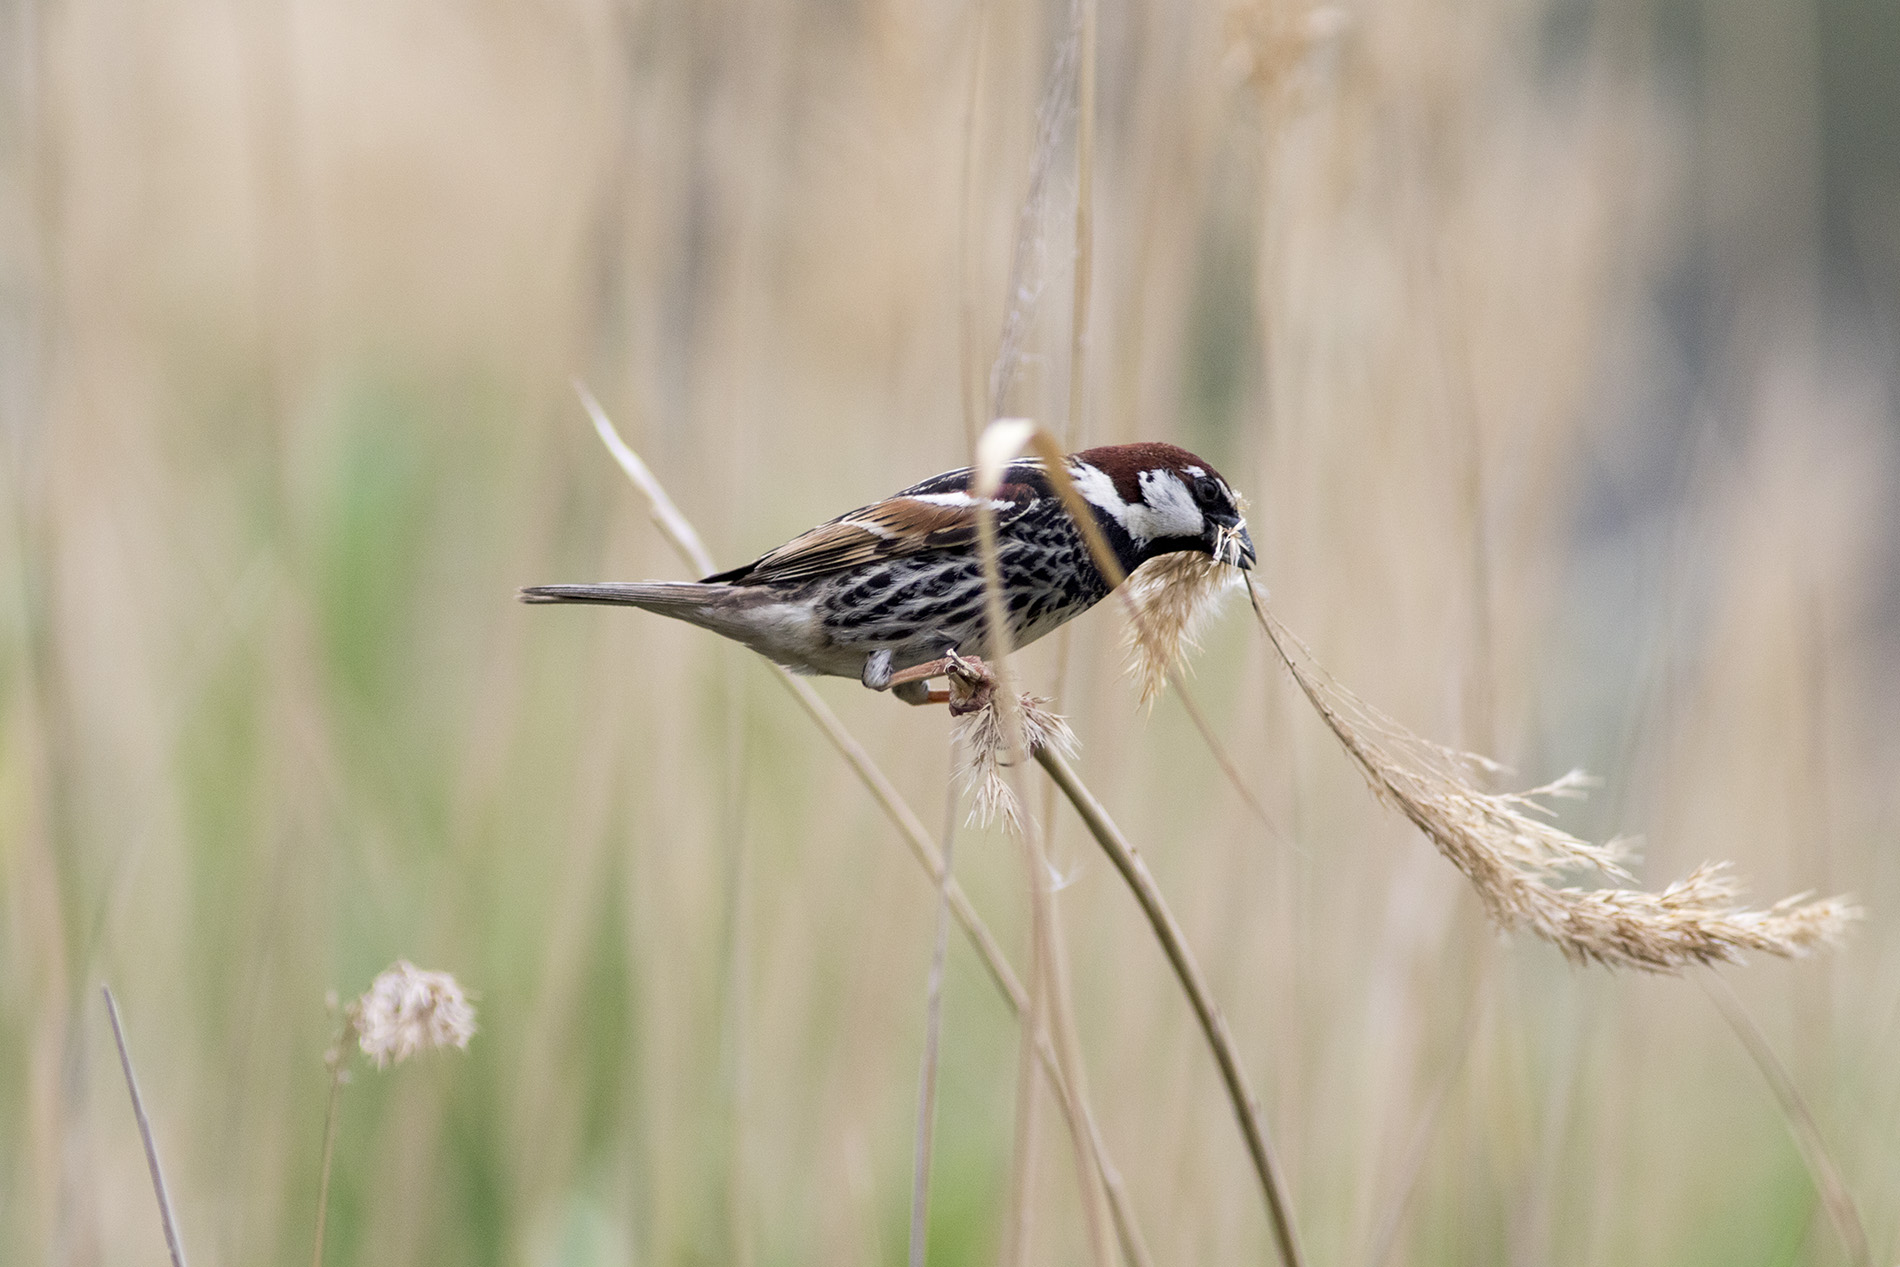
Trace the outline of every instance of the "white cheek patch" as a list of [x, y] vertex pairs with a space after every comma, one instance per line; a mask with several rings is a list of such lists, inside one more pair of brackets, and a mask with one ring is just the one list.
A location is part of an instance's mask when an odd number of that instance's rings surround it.
[[1128, 507], [1124, 525], [1132, 535], [1150, 541], [1166, 538], [1199, 538], [1207, 529], [1203, 515], [1186, 485], [1172, 471], [1142, 471], [1139, 480], [1145, 503]]

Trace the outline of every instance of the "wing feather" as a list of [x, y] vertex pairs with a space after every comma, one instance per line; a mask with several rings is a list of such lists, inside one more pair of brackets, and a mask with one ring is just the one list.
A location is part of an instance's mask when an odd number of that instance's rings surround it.
[[[967, 493], [968, 472], [952, 472], [820, 525], [766, 554], [751, 565], [705, 579], [736, 584], [755, 584], [806, 579], [890, 559], [969, 546], [977, 537], [978, 501]], [[999, 530], [1023, 514], [1042, 494], [1030, 484], [1005, 483], [993, 501]]]

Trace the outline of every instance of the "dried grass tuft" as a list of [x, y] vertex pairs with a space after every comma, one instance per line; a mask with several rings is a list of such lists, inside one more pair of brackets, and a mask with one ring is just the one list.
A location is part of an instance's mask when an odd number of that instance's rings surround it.
[[474, 1008], [459, 983], [449, 973], [421, 970], [406, 961], [398, 961], [374, 980], [369, 990], [351, 1005], [349, 1020], [362, 1051], [379, 1069], [429, 1050], [451, 1047], [465, 1050], [476, 1029]]
[[[1002, 711], [993, 699], [981, 707], [956, 718], [955, 729], [964, 754], [958, 772], [965, 791], [972, 799], [971, 822], [985, 826], [999, 820], [1010, 834], [1020, 833], [1024, 827], [1022, 805], [1004, 775], [1012, 748]], [[1019, 715], [1022, 727], [1022, 751], [1028, 756], [1045, 747], [1073, 758], [1079, 743], [1064, 717], [1050, 710], [1050, 699], [1026, 694], [1019, 696]]]
[[1200, 634], [1229, 596], [1244, 585], [1244, 575], [1237, 567], [1197, 552], [1179, 552], [1152, 559], [1138, 567], [1125, 583], [1126, 596], [1133, 609], [1124, 636], [1128, 672], [1139, 684], [1142, 704], [1153, 706], [1176, 669], [1186, 667], [1188, 653], [1199, 649]]
[[1475, 787], [1475, 778], [1500, 771], [1493, 761], [1429, 743], [1357, 698], [1316, 664], [1308, 647], [1256, 603], [1255, 612], [1283, 663], [1382, 801], [1406, 815], [1472, 883], [1492, 920], [1506, 931], [1524, 927], [1558, 947], [1573, 962], [1674, 973], [1687, 966], [1735, 962], [1748, 950], [1796, 958], [1837, 943], [1861, 912], [1844, 897], [1809, 901], [1808, 893], [1787, 898], [1762, 911], [1740, 907], [1741, 890], [1725, 863], [1705, 864], [1659, 893], [1630, 889], [1585, 890], [1551, 883], [1563, 872], [1586, 868], [1617, 879], [1633, 879], [1623, 865], [1632, 858], [1624, 841], [1593, 845], [1562, 831], [1547, 820], [1546, 798], [1580, 796], [1590, 781], [1577, 772], [1542, 787], [1519, 793], [1489, 793]]

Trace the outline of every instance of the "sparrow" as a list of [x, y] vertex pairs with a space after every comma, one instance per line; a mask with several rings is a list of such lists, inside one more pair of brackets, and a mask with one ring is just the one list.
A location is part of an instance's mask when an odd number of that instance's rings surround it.
[[[748, 564], [692, 582], [646, 582], [533, 586], [519, 591], [523, 602], [627, 605], [679, 619], [736, 640], [794, 673], [849, 677], [911, 703], [942, 702], [924, 683], [967, 657], [979, 661], [990, 653], [973, 470], [948, 471], [813, 528]], [[1066, 457], [1066, 467], [1126, 575], [1151, 558], [1196, 550], [1220, 562], [1249, 570], [1256, 558], [1237, 495], [1211, 464], [1172, 444], [1148, 442], [1089, 448]], [[1002, 595], [1011, 647], [1030, 644], [1095, 605], [1112, 590], [1040, 461], [1025, 458], [1011, 465], [988, 503], [995, 516]]]

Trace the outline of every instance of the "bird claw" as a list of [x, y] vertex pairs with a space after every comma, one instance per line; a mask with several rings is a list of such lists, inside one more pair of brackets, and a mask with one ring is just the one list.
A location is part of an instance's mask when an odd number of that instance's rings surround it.
[[945, 657], [945, 676], [949, 686], [947, 702], [952, 716], [962, 716], [977, 712], [991, 705], [996, 684], [995, 678], [980, 659], [973, 657], [964, 657], [951, 650]]

